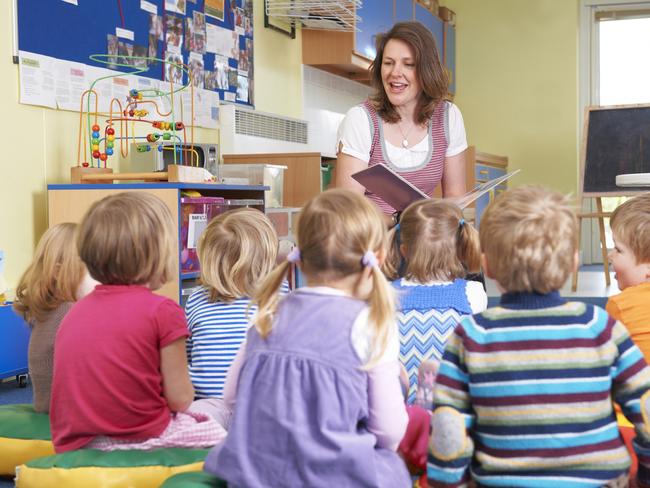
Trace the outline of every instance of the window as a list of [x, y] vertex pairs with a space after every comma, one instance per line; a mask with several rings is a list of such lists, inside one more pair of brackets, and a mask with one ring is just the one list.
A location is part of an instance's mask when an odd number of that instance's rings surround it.
[[[620, 0], [582, 0], [581, 11], [581, 40], [580, 44], [581, 76], [581, 104], [583, 108], [589, 105], [613, 105], [650, 104], [650, 58], [647, 54], [650, 44], [650, 1], [633, 2]], [[583, 263], [602, 262], [597, 219], [590, 219], [582, 226], [585, 233], [582, 245]], [[626, 197], [603, 197], [603, 207], [605, 211], [611, 211], [624, 201]], [[608, 219], [606, 219], [606, 236], [608, 248], [613, 246]]]

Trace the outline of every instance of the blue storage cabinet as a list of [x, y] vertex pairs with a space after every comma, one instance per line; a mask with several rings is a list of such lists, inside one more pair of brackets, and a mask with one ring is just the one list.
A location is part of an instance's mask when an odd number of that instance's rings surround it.
[[355, 32], [354, 45], [354, 52], [371, 60], [375, 58], [376, 54], [376, 35], [387, 31], [393, 26], [393, 0], [364, 0], [361, 8], [357, 12], [363, 21], [358, 25], [359, 31]]
[[31, 331], [26, 322], [14, 312], [10, 304], [5, 305], [0, 305], [0, 378], [5, 378], [20, 375], [24, 375], [28, 373], [28, 349], [29, 339]]
[[444, 66], [448, 69], [450, 78], [449, 93], [453, 95], [456, 93], [456, 63], [455, 59], [456, 55], [456, 30], [454, 25], [452, 25], [448, 22], [444, 22]]
[[435, 40], [441, 62], [444, 62], [444, 55], [443, 48], [444, 44], [443, 31], [443, 21], [424, 6], [416, 2], [415, 7], [415, 20], [423, 24], [432, 34]]

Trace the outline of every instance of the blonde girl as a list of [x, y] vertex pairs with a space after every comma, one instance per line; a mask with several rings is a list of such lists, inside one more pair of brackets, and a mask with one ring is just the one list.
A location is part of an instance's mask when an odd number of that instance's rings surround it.
[[257, 209], [243, 208], [221, 214], [210, 222], [200, 239], [197, 250], [201, 267], [201, 286], [189, 296], [185, 308], [190, 334], [187, 343], [190, 376], [198, 398], [222, 397], [226, 374], [244, 338], [255, 309], [251, 308], [251, 298], [255, 289], [274, 267], [278, 249], [278, 236], [268, 217]]
[[184, 341], [188, 333], [184, 312], [173, 300], [152, 293], [173, 277], [176, 255], [175, 231], [170, 211], [160, 199], [150, 194], [132, 191], [113, 195], [93, 203], [81, 222], [77, 242], [79, 254], [93, 278], [100, 282], [94, 291], [78, 302], [63, 320], [56, 338], [50, 419], [53, 442], [57, 453], [85, 447], [105, 450], [124, 449], [149, 449], [161, 447], [209, 447], [222, 439], [226, 433], [215, 420], [204, 414], [185, 412], [192, 402], [194, 393], [187, 369]]
[[[395, 450], [405, 431], [407, 416], [400, 391], [397, 332], [393, 293], [379, 267], [385, 256], [386, 233], [380, 212], [360, 194], [339, 189], [325, 192], [309, 201], [301, 212], [297, 228], [297, 249], [267, 277], [254, 299], [259, 307], [255, 322], [227, 377], [225, 399], [236, 396], [236, 407], [227, 439], [211, 451], [204, 468], [235, 486], [351, 486], [408, 487], [410, 483], [406, 468]], [[307, 285], [280, 299], [278, 291], [292, 263], [296, 263], [304, 275]]]
[[[481, 283], [463, 279], [468, 272], [477, 272], [480, 267], [480, 247], [478, 233], [463, 217], [461, 210], [454, 204], [447, 201], [430, 199], [418, 201], [409, 206], [403, 213], [399, 223], [391, 232], [391, 248], [384, 268], [400, 298], [398, 316], [400, 344], [400, 360], [407, 370], [410, 385], [407, 403], [416, 402], [418, 383], [418, 368], [423, 361], [439, 362], [447, 340], [462, 316], [483, 311], [487, 305], [487, 296]], [[419, 398], [426, 397], [423, 391]]]
[[50, 228], [42, 236], [35, 251], [33, 260], [20, 279], [16, 291], [16, 297], [13, 306], [17, 313], [23, 316], [32, 328], [29, 344], [28, 361], [30, 376], [33, 386], [33, 403], [35, 411], [45, 413], [49, 411], [55, 335], [64, 316], [68, 313], [74, 302], [86, 294], [94, 284], [91, 280], [86, 280], [87, 273], [84, 264], [79, 258], [75, 244], [77, 224], [71, 223], [61, 223]]

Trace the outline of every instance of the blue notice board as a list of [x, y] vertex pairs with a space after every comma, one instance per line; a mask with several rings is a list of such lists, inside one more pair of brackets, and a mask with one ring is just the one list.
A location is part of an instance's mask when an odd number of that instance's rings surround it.
[[[107, 67], [116, 71], [131, 72], [129, 68], [111, 66], [89, 59], [92, 54], [115, 54], [111, 59], [127, 61], [119, 56], [143, 56], [179, 60], [188, 65], [195, 75], [195, 86], [219, 92], [222, 101], [228, 91], [235, 94], [238, 102], [253, 106], [253, 0], [17, 0], [18, 40], [19, 50], [99, 67]], [[174, 75], [166, 73], [162, 63], [150, 63], [148, 72], [140, 75], [162, 80]], [[219, 54], [209, 51], [208, 32], [218, 35], [219, 45], [223, 46], [229, 35], [232, 40], [232, 49], [219, 49]], [[187, 83], [187, 75], [179, 73], [183, 83]], [[246, 87], [246, 97], [242, 91]]]

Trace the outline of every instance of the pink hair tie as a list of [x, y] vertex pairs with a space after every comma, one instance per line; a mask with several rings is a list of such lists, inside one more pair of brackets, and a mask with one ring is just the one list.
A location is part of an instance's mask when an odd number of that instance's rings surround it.
[[361, 261], [364, 266], [367, 267], [374, 267], [378, 266], [378, 261], [376, 256], [374, 252], [370, 250], [368, 250], [363, 256]]
[[286, 260], [291, 263], [296, 263], [300, 261], [301, 260], [301, 256], [300, 251], [298, 247], [294, 247], [288, 254]]

